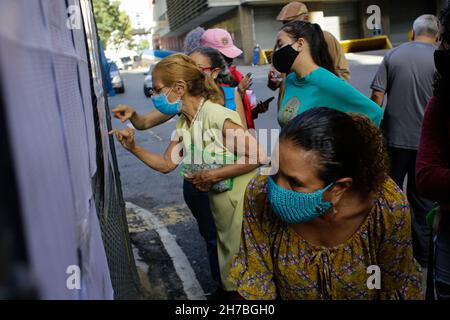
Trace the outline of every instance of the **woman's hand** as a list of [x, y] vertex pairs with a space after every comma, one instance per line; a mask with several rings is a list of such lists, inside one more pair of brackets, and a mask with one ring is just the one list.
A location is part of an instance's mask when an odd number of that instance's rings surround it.
[[136, 111], [131, 107], [127, 105], [118, 105], [116, 108], [112, 109], [112, 114], [113, 112], [114, 117], [118, 119], [123, 123], [131, 119], [136, 113]]
[[261, 114], [267, 112], [269, 108], [270, 102], [275, 98], [273, 97], [264, 101], [260, 101], [258, 102], [256, 107], [252, 109], [252, 115], [255, 120], [258, 116], [258, 114]]
[[281, 74], [277, 72], [278, 71], [271, 69], [268, 75], [268, 87], [272, 90], [276, 90], [281, 87], [282, 79], [280, 75]]
[[195, 187], [199, 190], [203, 192], [208, 192], [214, 184], [220, 181], [220, 178], [217, 177], [215, 170], [206, 170], [191, 174], [189, 173], [185, 174], [185, 178], [189, 181], [194, 184]]
[[109, 134], [114, 134], [119, 142], [120, 142], [125, 149], [129, 151], [133, 151], [136, 147], [135, 142], [135, 138], [134, 140], [135, 133], [134, 129], [129, 128], [125, 128], [127, 129], [119, 130], [115, 129], [109, 132]]
[[246, 75], [241, 81], [238, 86], [238, 90], [241, 95], [241, 96], [245, 95], [246, 91], [252, 86], [253, 82], [252, 78], [250, 76]]

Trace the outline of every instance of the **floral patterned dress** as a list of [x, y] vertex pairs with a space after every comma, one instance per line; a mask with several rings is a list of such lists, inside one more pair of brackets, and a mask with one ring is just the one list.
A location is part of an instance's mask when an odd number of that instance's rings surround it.
[[[243, 228], [239, 253], [235, 256], [230, 273], [230, 281], [234, 282], [240, 295], [247, 299], [423, 299], [421, 287], [421, 272], [420, 267], [413, 257], [412, 248], [410, 210], [405, 196], [392, 180], [388, 179], [374, 201], [374, 206], [359, 229], [344, 243], [332, 248], [312, 245], [286, 224], [279, 220], [271, 209], [267, 197], [267, 176], [258, 176], [249, 183], [245, 196]], [[368, 272], [368, 266], [379, 266], [381, 278], [381, 289], [369, 289], [368, 283], [373, 272]]]

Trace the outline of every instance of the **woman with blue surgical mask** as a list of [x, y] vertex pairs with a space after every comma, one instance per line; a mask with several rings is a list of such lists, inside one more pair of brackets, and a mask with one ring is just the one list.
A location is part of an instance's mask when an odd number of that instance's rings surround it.
[[182, 164], [181, 172], [184, 179], [189, 181], [199, 191], [208, 192], [209, 201], [217, 232], [217, 254], [222, 288], [226, 291], [234, 291], [235, 287], [227, 280], [232, 257], [237, 253], [239, 246], [244, 194], [247, 184], [257, 173], [257, 168], [266, 161], [266, 156], [252, 135], [248, 134], [243, 144], [229, 143], [246, 134], [241, 119], [238, 113], [223, 106], [223, 95], [210, 76], [205, 75], [192, 59], [182, 54], [174, 54], [160, 61], [153, 71], [153, 93], [152, 100], [155, 107], [160, 113], [169, 116], [180, 114], [176, 124], [176, 133], [163, 156], [153, 153], [135, 144], [134, 137], [134, 130], [128, 128], [124, 130], [113, 130], [118, 140], [125, 148], [151, 168], [162, 173], [169, 173]]
[[245, 195], [244, 212], [240, 251], [234, 260], [230, 274], [230, 280], [235, 283], [239, 296], [248, 299], [422, 299], [420, 267], [413, 258], [412, 249], [410, 213], [405, 195], [388, 176], [388, 162], [381, 131], [364, 116], [346, 113], [328, 108], [321, 107], [308, 110], [291, 120], [281, 131], [278, 146], [278, 172], [273, 176], [260, 176], [250, 181]]
[[[218, 99], [222, 95], [223, 102], [219, 101], [224, 107], [237, 112], [239, 115], [244, 129], [247, 129], [246, 118], [241, 96], [236, 91], [236, 87], [239, 83], [235, 83], [228, 71], [228, 68], [220, 52], [215, 49], [207, 47], [196, 47], [189, 53], [189, 57], [195, 62], [200, 70], [214, 81], [219, 89], [216, 93]], [[219, 288], [220, 278], [219, 266], [217, 252], [217, 234], [214, 220], [209, 201], [208, 193], [198, 190], [190, 180], [183, 179], [183, 196], [186, 203], [196, 220], [198, 224], [199, 231], [205, 241], [210, 264], [211, 276], [215, 283], [212, 287]], [[146, 114], [140, 116], [132, 107], [125, 105], [121, 105], [112, 110], [114, 116], [123, 122], [130, 121], [137, 130], [146, 130], [167, 121], [175, 116], [174, 112], [178, 111], [180, 107], [180, 102], [170, 103], [166, 104], [166, 96], [161, 94], [157, 94], [152, 98], [154, 106], [158, 107]], [[223, 291], [219, 290], [213, 290], [212, 298], [219, 298]], [[168, 92], [167, 96], [171, 96], [172, 92]], [[154, 88], [158, 89], [157, 84]]]

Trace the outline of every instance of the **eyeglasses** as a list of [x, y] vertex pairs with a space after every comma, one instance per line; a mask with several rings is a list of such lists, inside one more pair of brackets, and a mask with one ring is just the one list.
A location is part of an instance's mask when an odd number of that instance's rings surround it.
[[160, 94], [162, 89], [166, 87], [167, 86], [162, 86], [158, 88], [152, 87], [151, 90], [151, 94]]
[[199, 66], [199, 68], [200, 68], [202, 72], [210, 72], [214, 69], [211, 67], [205, 67]]

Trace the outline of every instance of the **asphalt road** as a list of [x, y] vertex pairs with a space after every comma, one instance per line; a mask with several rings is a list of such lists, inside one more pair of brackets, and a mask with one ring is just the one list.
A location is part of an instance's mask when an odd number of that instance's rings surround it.
[[[184, 203], [182, 192], [182, 181], [178, 170], [168, 174], [161, 174], [149, 168], [125, 150], [116, 141], [116, 146], [123, 191], [125, 200], [148, 211], [148, 213], [138, 213], [129, 208], [128, 219], [138, 267], [145, 290], [145, 298], [154, 299], [181, 299], [189, 297], [191, 274], [185, 272], [193, 269], [200, 288], [193, 288], [202, 294], [211, 293], [215, 287], [210, 275], [206, 249], [194, 219]], [[144, 70], [122, 72], [125, 82], [126, 92], [110, 98], [109, 103], [111, 108], [119, 104], [127, 104], [135, 108], [141, 115], [153, 110], [151, 100], [145, 97], [143, 90]], [[370, 83], [385, 52], [384, 50], [357, 54], [348, 54], [352, 75], [351, 84], [366, 95], [370, 92]], [[152, 129], [135, 133], [137, 144], [153, 152], [163, 153], [170, 141], [171, 134], [175, 127], [175, 119]], [[266, 87], [268, 66], [239, 67], [244, 74], [250, 71], [255, 75], [253, 87], [260, 101], [278, 95]], [[257, 128], [274, 129], [278, 128], [276, 117], [276, 98], [267, 113], [259, 116], [255, 123]], [[125, 128], [125, 125], [114, 119], [113, 128]], [[182, 250], [173, 250], [173, 242]], [[146, 215], [151, 215], [153, 220], [147, 219]], [[158, 227], [155, 218], [161, 223]], [[165, 238], [167, 230], [169, 238]]]

